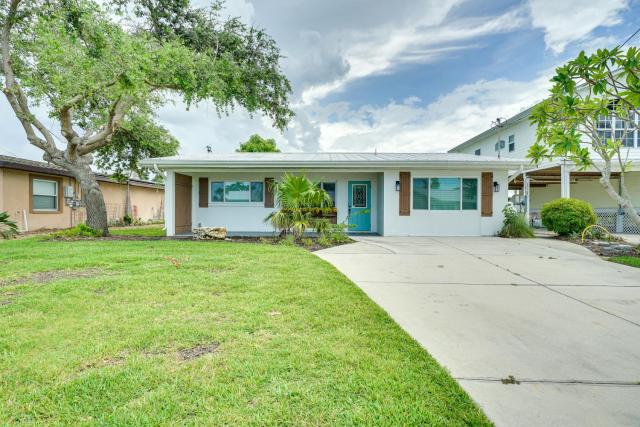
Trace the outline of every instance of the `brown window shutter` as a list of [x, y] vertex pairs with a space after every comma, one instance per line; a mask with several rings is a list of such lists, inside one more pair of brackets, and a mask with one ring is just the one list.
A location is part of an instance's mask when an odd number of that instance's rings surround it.
[[489, 217], [493, 216], [493, 172], [482, 172], [481, 177], [482, 177], [481, 196], [481, 215], [484, 217]]
[[411, 181], [411, 172], [400, 172], [400, 182], [399, 205], [399, 216], [410, 216], [410, 203]]
[[265, 190], [264, 207], [267, 208], [273, 208], [274, 206], [274, 199], [273, 188], [274, 178], [265, 178], [264, 181]]
[[208, 185], [208, 178], [206, 177], [200, 177], [199, 180], [199, 207], [208, 207], [208, 201], [209, 197], [208, 190], [209, 192]]

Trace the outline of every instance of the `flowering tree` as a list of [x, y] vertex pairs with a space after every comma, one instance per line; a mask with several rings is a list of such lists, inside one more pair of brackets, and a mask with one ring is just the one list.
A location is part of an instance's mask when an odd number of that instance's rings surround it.
[[[625, 143], [637, 128], [637, 119], [640, 106], [640, 51], [633, 46], [625, 52], [620, 46], [610, 50], [602, 49], [591, 55], [581, 52], [577, 58], [558, 68], [552, 80], [554, 84], [550, 91], [551, 96], [536, 107], [532, 113], [531, 120], [537, 127], [537, 141], [530, 149], [528, 155], [535, 163], [554, 158], [565, 157], [571, 160], [582, 169], [593, 168], [601, 172], [600, 182], [611, 199], [621, 206], [634, 222], [640, 226], [640, 218], [633, 205], [623, 177], [632, 168], [628, 158], [628, 149]], [[620, 189], [616, 189], [611, 182], [611, 176], [614, 165], [620, 170]], [[601, 124], [612, 118], [623, 126], [606, 131]]]

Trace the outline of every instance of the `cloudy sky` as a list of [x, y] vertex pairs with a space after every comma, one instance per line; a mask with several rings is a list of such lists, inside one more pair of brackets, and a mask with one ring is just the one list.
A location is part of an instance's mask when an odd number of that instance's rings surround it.
[[[273, 129], [268, 120], [239, 111], [219, 119], [212, 105], [202, 104], [188, 112], [179, 104], [166, 106], [158, 112], [158, 118], [181, 142], [181, 154], [204, 153], [206, 145], [212, 145], [215, 152], [231, 152], [252, 133], [275, 138], [283, 151], [374, 151], [431, 152], [444, 151], [485, 130], [495, 117], [509, 117], [543, 98], [555, 67], [572, 58], [581, 50], [592, 51], [600, 47], [612, 47], [620, 43], [636, 30], [640, 22], [640, 0], [528, 0], [524, 1], [428, 0], [373, 1], [369, 0], [227, 0], [227, 13], [264, 28], [275, 38], [285, 56], [282, 65], [294, 88], [291, 104], [297, 115], [284, 135]], [[0, 102], [0, 153], [40, 159], [42, 154], [29, 146], [17, 121], [3, 98]]]

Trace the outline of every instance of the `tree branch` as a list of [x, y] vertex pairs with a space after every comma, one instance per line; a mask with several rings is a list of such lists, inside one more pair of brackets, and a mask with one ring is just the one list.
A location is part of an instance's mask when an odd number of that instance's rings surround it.
[[79, 155], [85, 155], [109, 143], [113, 134], [116, 130], [117, 126], [124, 117], [129, 106], [130, 102], [123, 97], [119, 97], [114, 103], [110, 109], [108, 122], [103, 129], [85, 140], [77, 149]]
[[[12, 68], [11, 57], [11, 32], [17, 16], [17, 10], [21, 0], [11, 0], [2, 30], [1, 37], [2, 65], [2, 69], [5, 79], [5, 85], [3, 91], [11, 106], [24, 129], [30, 143], [51, 155], [60, 154], [60, 150], [57, 149], [52, 134], [30, 111], [26, 97], [16, 79]], [[33, 127], [42, 135], [43, 139], [37, 136]]]

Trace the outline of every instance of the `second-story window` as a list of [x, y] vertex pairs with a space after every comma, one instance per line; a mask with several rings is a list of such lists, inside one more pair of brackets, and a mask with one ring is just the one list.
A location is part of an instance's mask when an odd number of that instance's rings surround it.
[[515, 150], [515, 135], [510, 135], [508, 138], [509, 143], [508, 146], [508, 151], [510, 152], [514, 152]]
[[626, 121], [611, 115], [599, 117], [597, 124], [598, 135], [604, 142], [613, 138], [618, 141], [621, 141], [622, 145], [629, 148], [640, 147], [638, 139], [638, 114], [634, 113], [630, 121]]

